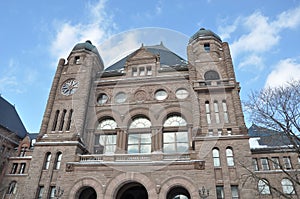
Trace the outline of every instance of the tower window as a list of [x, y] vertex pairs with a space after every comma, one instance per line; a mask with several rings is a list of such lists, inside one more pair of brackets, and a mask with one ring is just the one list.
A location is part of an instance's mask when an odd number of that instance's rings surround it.
[[143, 67], [139, 68], [140, 76], [145, 76], [145, 69], [146, 68]]
[[24, 174], [26, 165], [26, 163], [21, 163], [20, 169], [19, 170], [19, 174]]
[[152, 71], [151, 66], [149, 66], [146, 68], [147, 72], [147, 76], [151, 76], [152, 75]]
[[80, 56], [75, 56], [74, 64], [75, 62], [75, 64], [79, 64], [80, 62]]
[[207, 52], [211, 51], [210, 50], [210, 44], [208, 43], [204, 43], [204, 50]]
[[44, 170], [50, 169], [49, 168], [51, 158], [51, 154], [52, 153], [48, 152], [45, 157], [44, 168], [43, 166]]
[[54, 121], [53, 119], [52, 131], [55, 131], [56, 129], [58, 119], [59, 113], [61, 111], [57, 110], [55, 114]]
[[205, 109], [207, 121], [208, 124], [211, 124], [211, 120], [210, 109], [210, 105], [208, 101], [206, 101], [205, 104]]

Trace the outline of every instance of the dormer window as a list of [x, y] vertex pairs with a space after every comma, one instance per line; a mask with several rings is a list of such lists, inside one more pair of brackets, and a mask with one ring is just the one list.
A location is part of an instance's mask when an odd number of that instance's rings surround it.
[[145, 68], [144, 67], [140, 67], [139, 70], [140, 70], [139, 73], [140, 71], [140, 76], [145, 76]]
[[133, 68], [132, 69], [132, 76], [137, 76], [138, 75], [137, 70], [137, 68], [135, 67]]
[[152, 75], [152, 70], [150, 66], [148, 66], [147, 69], [147, 74], [145, 75], [150, 76]]
[[204, 50], [207, 52], [211, 51], [210, 50], [210, 44], [208, 43], [204, 43]]
[[133, 67], [132, 70], [132, 75], [133, 77], [142, 76], [151, 76], [152, 74], [152, 70], [151, 66], [147, 66], [147, 67], [142, 66], [140, 67]]
[[80, 62], [80, 56], [75, 56], [74, 64], [75, 62], [75, 64], [79, 64]]

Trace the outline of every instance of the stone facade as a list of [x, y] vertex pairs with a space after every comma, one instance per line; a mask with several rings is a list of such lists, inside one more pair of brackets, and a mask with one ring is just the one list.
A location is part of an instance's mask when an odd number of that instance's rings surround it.
[[18, 186], [0, 197], [5, 198], [63, 198], [67, 199], [98, 198], [112, 199], [137, 198], [163, 199], [180, 198], [196, 199], [205, 197], [200, 194], [202, 187], [209, 191], [209, 198], [253, 198], [257, 192], [257, 186], [245, 178], [249, 172], [245, 167], [252, 171], [252, 156], [248, 140], [249, 139], [244, 121], [239, 95], [240, 87], [236, 80], [228, 44], [209, 30], [201, 29], [191, 39], [187, 47], [188, 62], [175, 54], [161, 44], [156, 46], [143, 46], [131, 54], [105, 70], [100, 56], [95, 46], [88, 41], [75, 46], [66, 61], [60, 60], [53, 81], [39, 135], [34, 147], [27, 159], [26, 173], [22, 176], [10, 173], [6, 174], [6, 188], [14, 181]]

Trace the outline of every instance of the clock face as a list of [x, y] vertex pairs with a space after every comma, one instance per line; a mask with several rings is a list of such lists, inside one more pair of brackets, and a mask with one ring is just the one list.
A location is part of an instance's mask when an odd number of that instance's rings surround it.
[[73, 79], [70, 79], [65, 82], [64, 83], [61, 88], [61, 93], [66, 96], [68, 96], [74, 94], [78, 88], [78, 86], [79, 82], [77, 80]]

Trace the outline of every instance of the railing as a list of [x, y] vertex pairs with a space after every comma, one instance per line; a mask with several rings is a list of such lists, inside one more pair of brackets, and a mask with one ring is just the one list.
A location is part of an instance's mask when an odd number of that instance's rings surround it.
[[180, 154], [176, 153], [172, 154], [165, 154], [161, 153], [163, 154], [103, 154], [83, 155], [79, 155], [79, 162], [104, 162], [102, 161], [109, 162], [134, 162], [138, 161], [143, 162], [149, 162], [154, 160], [159, 161], [163, 161], [163, 160], [167, 161], [171, 160], [173, 161], [177, 161], [190, 160], [191, 158], [189, 153], [184, 153]]

